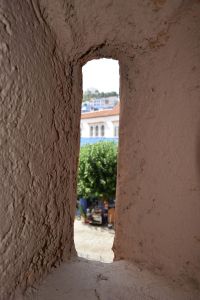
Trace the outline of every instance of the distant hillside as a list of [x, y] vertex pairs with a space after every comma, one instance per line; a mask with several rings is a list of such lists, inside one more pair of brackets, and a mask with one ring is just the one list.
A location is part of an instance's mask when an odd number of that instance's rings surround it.
[[98, 90], [92, 91], [88, 90], [84, 92], [83, 95], [83, 102], [88, 101], [89, 101], [94, 98], [105, 98], [113, 96], [118, 96], [118, 95], [115, 91], [109, 92], [99, 92]]

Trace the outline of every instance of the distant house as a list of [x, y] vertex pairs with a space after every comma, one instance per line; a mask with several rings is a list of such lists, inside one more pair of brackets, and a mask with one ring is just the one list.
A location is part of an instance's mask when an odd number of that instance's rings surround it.
[[101, 98], [97, 98], [90, 101], [90, 105], [93, 110], [110, 109], [111, 109], [117, 104], [119, 100], [118, 101], [118, 97], [114, 96], [110, 96], [112, 97]]
[[85, 101], [87, 102], [82, 103], [82, 113], [84, 113], [92, 111], [96, 111], [100, 110], [111, 109], [119, 102], [119, 100], [117, 96], [109, 96], [111, 97], [99, 98], [92, 99], [89, 101]]
[[84, 113], [81, 116], [81, 123], [80, 127], [81, 131], [81, 137], [82, 139], [86, 138], [90, 138], [90, 140], [94, 139], [99, 140], [96, 138], [107, 139], [105, 138], [112, 139], [118, 139], [119, 131], [119, 118], [120, 106], [118, 101], [118, 104], [112, 109], [103, 110]]

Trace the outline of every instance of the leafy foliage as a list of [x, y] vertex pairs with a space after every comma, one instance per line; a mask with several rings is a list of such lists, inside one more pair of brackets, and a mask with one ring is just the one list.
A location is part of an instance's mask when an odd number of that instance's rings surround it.
[[86, 198], [105, 198], [107, 199], [115, 197], [116, 189], [117, 162], [117, 144], [114, 142], [106, 142], [102, 141], [94, 144], [88, 144], [82, 147], [80, 151], [79, 165], [78, 174], [78, 196]]
[[88, 90], [84, 92], [83, 97], [83, 102], [91, 100], [93, 98], [106, 98], [112, 96], [118, 96], [118, 95], [115, 91], [109, 92], [100, 92], [97, 90], [96, 90], [93, 92], [89, 90]]

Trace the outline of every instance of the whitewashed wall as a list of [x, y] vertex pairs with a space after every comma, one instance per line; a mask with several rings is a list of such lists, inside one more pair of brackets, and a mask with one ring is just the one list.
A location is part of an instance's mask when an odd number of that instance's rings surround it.
[[[117, 116], [96, 117], [95, 118], [81, 119], [81, 126], [80, 124], [81, 130], [81, 137], [90, 137], [90, 126], [93, 125], [100, 125], [99, 128], [99, 135], [97, 136], [101, 137], [101, 135], [100, 126], [103, 125], [105, 126], [105, 132], [104, 137], [109, 138], [115, 137], [114, 134], [114, 125], [119, 124], [119, 115], [115, 115]], [[95, 131], [93, 137], [95, 137]]]

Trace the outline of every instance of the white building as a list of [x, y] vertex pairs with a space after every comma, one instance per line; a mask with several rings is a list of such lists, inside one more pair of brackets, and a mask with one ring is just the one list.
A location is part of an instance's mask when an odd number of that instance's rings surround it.
[[119, 102], [113, 109], [97, 111], [85, 113], [81, 115], [81, 126], [80, 124], [81, 132], [81, 137], [85, 138], [100, 137], [111, 138], [118, 137], [119, 133]]

